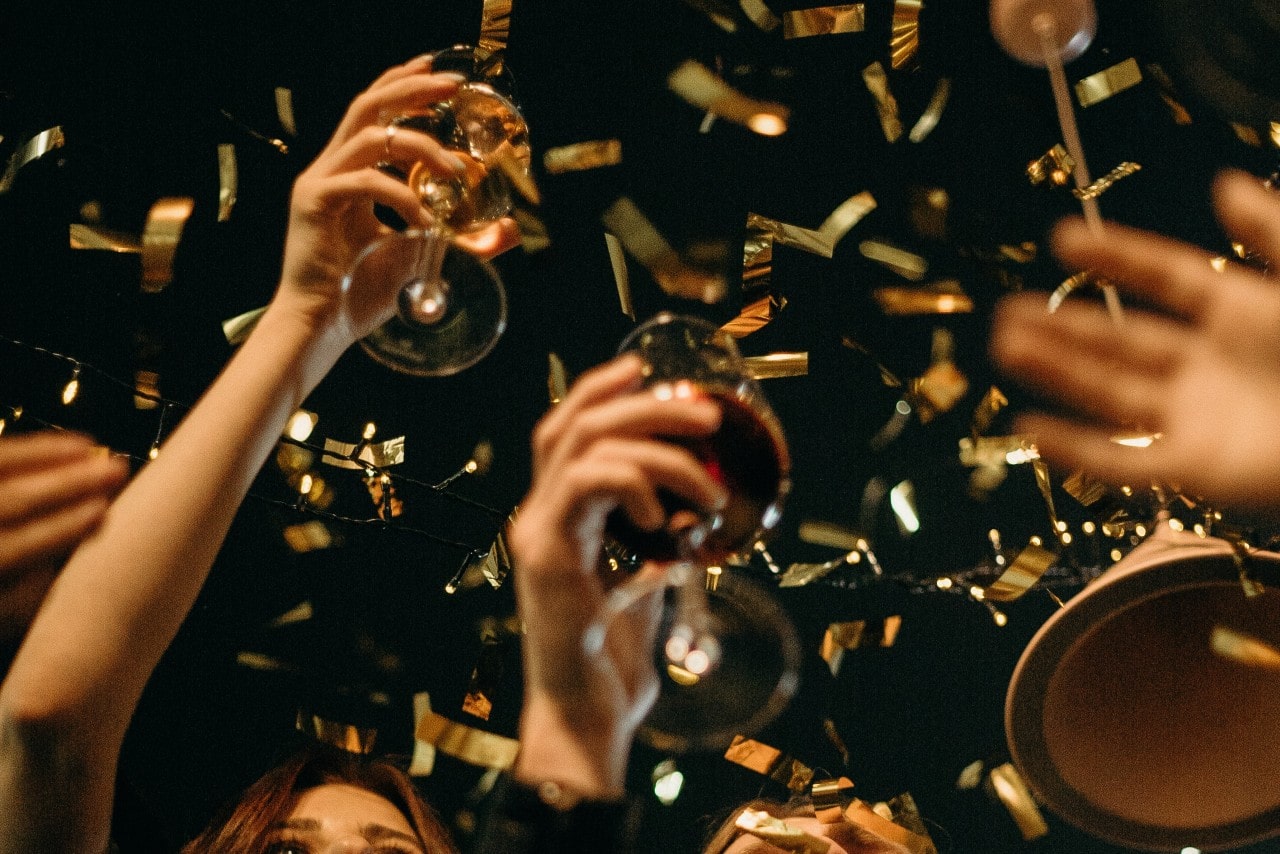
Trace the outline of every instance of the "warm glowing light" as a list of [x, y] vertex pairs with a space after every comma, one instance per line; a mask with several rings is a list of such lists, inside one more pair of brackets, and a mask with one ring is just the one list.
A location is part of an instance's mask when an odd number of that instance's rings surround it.
[[685, 667], [688, 671], [699, 677], [706, 674], [710, 668], [711, 664], [710, 656], [704, 651], [700, 649], [693, 649], [686, 657], [684, 661]]
[[285, 431], [287, 436], [296, 441], [301, 442], [309, 438], [318, 420], [318, 414], [304, 410], [297, 410], [290, 418]]
[[153, 444], [150, 448], [148, 454], [148, 458], [152, 460], [156, 459], [158, 457], [160, 449], [158, 444]]
[[376, 432], [376, 426], [374, 422], [368, 422], [365, 427], [363, 433], [363, 439], [367, 441], [372, 439]]
[[1163, 434], [1157, 433], [1152, 434], [1127, 436], [1118, 436], [1112, 437], [1111, 441], [1116, 444], [1129, 447], [1142, 448], [1150, 447]]
[[684, 777], [671, 760], [666, 760], [658, 765], [653, 771], [653, 791], [657, 800], [665, 806], [669, 806], [674, 803], [681, 793], [684, 781]]
[[1072, 535], [1068, 532], [1063, 532], [1060, 536], [1060, 541], [1065, 545], [1069, 545], [1073, 540]]
[[985, 597], [985, 591], [983, 588], [976, 586], [971, 586], [969, 589], [969, 593], [975, 600], [982, 601]]
[[939, 589], [944, 590], [951, 589], [954, 583], [952, 579], [947, 577], [937, 578], [936, 585]]
[[1135, 526], [1134, 531], [1135, 534], [1140, 537], [1146, 536], [1147, 532], [1146, 526], [1140, 523]]
[[997, 626], [1003, 627], [1007, 625], [1008, 621], [1007, 615], [1003, 612], [997, 610], [992, 613], [993, 620]]
[[473, 474], [478, 470], [479, 464], [473, 459], [467, 462], [464, 467], [464, 471], [469, 474]]
[[763, 112], [752, 115], [747, 121], [747, 126], [753, 131], [764, 136], [778, 136], [786, 132], [787, 124], [784, 117], [775, 113]]
[[1173, 530], [1178, 531], [1182, 531], [1186, 528], [1184, 524], [1181, 520], [1174, 518], [1170, 518], [1168, 521], [1169, 527]]
[[1067, 523], [1064, 521], [1059, 521], [1055, 523], [1056, 529], [1060, 532], [1065, 532], [1068, 527]]
[[1034, 535], [1029, 538], [1029, 545], [1040, 547], [1043, 542], [1041, 537], [1037, 535]]
[[1094, 522], [1090, 521], [1085, 521], [1082, 525], [1082, 531], [1086, 534], [1092, 534], [1096, 531], [1096, 526]]
[[903, 533], [914, 533], [919, 530], [920, 524], [914, 505], [914, 493], [912, 484], [908, 481], [902, 481], [890, 490], [890, 503]]
[[313, 477], [309, 474], [303, 474], [300, 480], [298, 490], [301, 495], [307, 495], [311, 492], [313, 485]]
[[81, 368], [78, 364], [74, 367], [71, 379], [64, 388], [61, 397], [62, 401], [64, 405], [69, 405], [77, 398], [79, 387], [79, 379]]
[[1113, 561], [1119, 561], [1122, 557], [1122, 553], [1120, 549], [1111, 549], [1110, 556]]

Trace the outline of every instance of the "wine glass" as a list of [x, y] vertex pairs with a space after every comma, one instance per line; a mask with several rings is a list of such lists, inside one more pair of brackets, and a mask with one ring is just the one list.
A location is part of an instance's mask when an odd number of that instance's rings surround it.
[[658, 700], [639, 730], [639, 737], [662, 750], [723, 749], [735, 735], [752, 733], [773, 718], [786, 704], [798, 684], [799, 645], [793, 625], [771, 595], [728, 565], [729, 559], [746, 553], [777, 525], [789, 486], [790, 456], [780, 424], [729, 335], [701, 318], [662, 313], [631, 331], [617, 351], [641, 357], [644, 385], [659, 395], [710, 398], [722, 408], [721, 426], [710, 436], [666, 438], [690, 451], [726, 489], [729, 499], [721, 510], [708, 514], [662, 489], [659, 494], [668, 518], [660, 529], [646, 533], [632, 524], [622, 510], [615, 510], [606, 522], [609, 552], [634, 568], [646, 560], [664, 565], [661, 572], [636, 574], [611, 589], [585, 640], [589, 651], [602, 649], [610, 622], [656, 590], [663, 590], [664, 605], [655, 657], [661, 684]]
[[393, 231], [371, 242], [357, 257], [347, 277], [347, 285], [360, 276], [401, 282], [396, 315], [360, 341], [364, 350], [379, 363], [394, 370], [417, 376], [446, 376], [468, 368], [488, 354], [506, 328], [506, 294], [499, 275], [491, 264], [457, 247], [454, 235], [481, 229], [511, 212], [513, 187], [529, 195], [531, 156], [527, 126], [511, 95], [511, 80], [500, 55], [461, 44], [432, 54], [432, 70], [460, 73], [465, 79], [451, 97], [392, 118], [391, 123], [431, 134], [467, 167], [460, 175], [437, 176], [422, 164], [382, 164], [389, 171], [404, 178], [434, 215], [428, 228]]

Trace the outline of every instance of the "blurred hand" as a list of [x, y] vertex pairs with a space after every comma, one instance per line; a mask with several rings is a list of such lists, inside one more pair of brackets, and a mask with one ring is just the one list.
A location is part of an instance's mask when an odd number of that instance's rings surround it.
[[[1112, 484], [1168, 483], [1183, 493], [1235, 508], [1280, 510], [1280, 445], [1273, 436], [1280, 421], [1280, 285], [1255, 270], [1234, 264], [1221, 274], [1210, 266], [1210, 253], [1164, 237], [1112, 224], [1096, 235], [1076, 220], [1058, 226], [1054, 250], [1069, 268], [1093, 270], [1143, 306], [1129, 305], [1118, 328], [1098, 305], [1070, 299], [1053, 314], [1046, 313], [1044, 295], [1023, 294], [1005, 299], [996, 313], [992, 341], [992, 357], [1009, 375], [1063, 408], [1059, 412], [1034, 412], [1019, 419], [1015, 429], [1033, 439], [1046, 460], [1069, 469], [1082, 469]], [[1229, 233], [1251, 250], [1280, 261], [1280, 197], [1245, 175], [1227, 174], [1214, 185], [1217, 214]], [[1113, 443], [1112, 436], [1137, 430], [1161, 434], [1148, 449]]]
[[0, 437], [0, 641], [11, 642], [22, 635], [68, 554], [98, 526], [113, 498], [126, 482], [130, 470], [124, 460], [107, 456], [106, 451], [82, 435], [50, 430], [31, 434]]
[[666, 520], [657, 489], [667, 490], [700, 507], [716, 507], [724, 501], [723, 489], [689, 451], [657, 437], [707, 435], [719, 427], [719, 406], [706, 400], [662, 399], [641, 388], [640, 361], [626, 355], [584, 374], [564, 399], [538, 424], [533, 437], [533, 483], [509, 532], [518, 607], [525, 625], [524, 652], [526, 699], [522, 720], [522, 753], [517, 773], [571, 784], [586, 794], [620, 794], [631, 738], [655, 699], [658, 682], [652, 659], [661, 596], [653, 595], [612, 624], [602, 654], [587, 655], [583, 637], [602, 607], [606, 588], [599, 574], [607, 515], [619, 507], [643, 530], [656, 530]]
[[[431, 73], [429, 59], [420, 57], [386, 71], [352, 101], [328, 144], [294, 182], [283, 268], [282, 292], [299, 298], [300, 308], [317, 329], [328, 330], [333, 323], [350, 344], [393, 315], [398, 281], [371, 278], [344, 295], [341, 285], [360, 251], [377, 237], [390, 231], [374, 214], [375, 203], [390, 207], [412, 227], [427, 227], [432, 217], [406, 182], [377, 169], [378, 164], [389, 159], [403, 163], [421, 162], [435, 174], [445, 175], [463, 170], [463, 164], [431, 136], [401, 125], [389, 138], [386, 127], [391, 118], [416, 106], [445, 99], [455, 91], [460, 80], [456, 75]], [[519, 240], [514, 220], [506, 218], [458, 242], [468, 250], [488, 258], [514, 246]]]

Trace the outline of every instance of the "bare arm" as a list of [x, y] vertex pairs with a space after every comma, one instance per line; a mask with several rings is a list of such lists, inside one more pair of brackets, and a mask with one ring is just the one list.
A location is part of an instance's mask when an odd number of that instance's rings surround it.
[[[240, 504], [290, 416], [346, 349], [394, 311], [395, 283], [369, 283], [345, 293], [340, 284], [356, 253], [382, 230], [372, 212], [372, 201], [392, 206], [409, 222], [424, 224], [425, 213], [407, 186], [373, 168], [385, 155], [382, 120], [412, 103], [446, 96], [457, 83], [416, 60], [389, 70], [353, 101], [328, 146], [295, 183], [281, 285], [256, 329], [163, 447], [159, 457], [145, 466], [109, 509], [99, 529], [76, 550], [44, 602], [0, 690], [0, 851], [104, 851], [108, 840], [113, 784], [120, 745], [145, 683], [191, 607]], [[404, 131], [396, 136], [397, 154], [443, 171], [453, 168], [434, 139]], [[515, 230], [509, 222], [494, 229], [492, 251], [508, 247]]]

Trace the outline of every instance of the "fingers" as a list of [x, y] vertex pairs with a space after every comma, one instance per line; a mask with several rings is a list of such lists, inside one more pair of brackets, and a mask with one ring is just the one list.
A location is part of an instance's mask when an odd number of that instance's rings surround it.
[[1064, 470], [1087, 470], [1091, 476], [1115, 485], [1147, 483], [1179, 479], [1159, 441], [1146, 448], [1123, 445], [1113, 441], [1113, 431], [1100, 425], [1040, 414], [1026, 414], [1015, 420], [1014, 429], [1035, 443], [1042, 457], [1051, 464]]
[[50, 562], [68, 554], [101, 523], [111, 501], [102, 495], [92, 495], [49, 510], [37, 518], [29, 518], [19, 525], [7, 524], [0, 528], [0, 579], [5, 579], [0, 588], [19, 580], [23, 570], [45, 568]]
[[613, 360], [586, 372], [576, 381], [567, 396], [539, 421], [533, 436], [533, 448], [536, 466], [539, 460], [549, 456], [567, 428], [575, 421], [579, 412], [627, 391], [638, 390], [641, 382], [641, 363], [637, 356], [629, 355]]
[[1108, 279], [1121, 290], [1183, 318], [1194, 320], [1202, 317], [1211, 307], [1211, 300], [1221, 275], [1210, 266], [1211, 254], [1170, 238], [1108, 222], [1101, 231], [1095, 232], [1078, 219], [1070, 219], [1059, 224], [1052, 235], [1054, 252], [1070, 268], [1092, 270]]
[[1219, 217], [1228, 232], [1248, 248], [1275, 262], [1280, 262], [1280, 194], [1263, 186], [1258, 179], [1240, 172], [1225, 172], [1215, 181], [1214, 190], [1215, 207]]
[[1003, 300], [996, 310], [990, 351], [996, 364], [1010, 376], [1080, 414], [1087, 414], [1113, 426], [1156, 425], [1163, 418], [1168, 384], [1189, 351], [1196, 346], [1194, 330], [1163, 317], [1131, 311], [1123, 327], [1118, 329], [1100, 307], [1068, 303], [1051, 315], [1046, 312], [1043, 299], [1029, 294]]
[[0, 479], [14, 472], [42, 468], [75, 459], [84, 459], [99, 449], [88, 436], [67, 431], [43, 430], [37, 433], [0, 437]]
[[385, 125], [394, 116], [449, 97], [457, 88], [460, 79], [455, 74], [430, 74], [430, 61], [425, 57], [419, 57], [388, 69], [352, 100], [332, 138], [340, 145], [362, 128], [372, 125]]
[[521, 238], [519, 229], [514, 219], [510, 217], [504, 217], [477, 230], [455, 236], [454, 242], [463, 249], [482, 258], [492, 258], [520, 244]]

